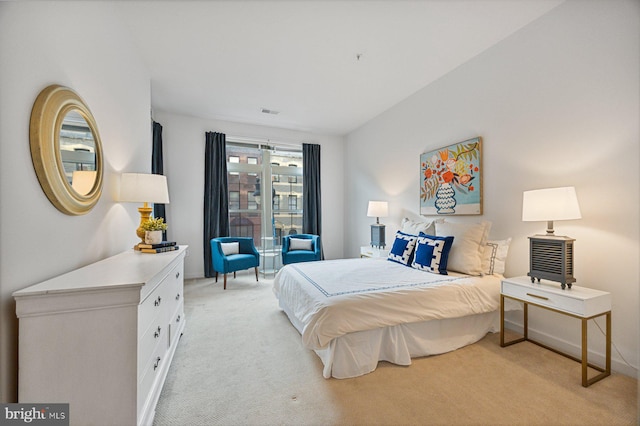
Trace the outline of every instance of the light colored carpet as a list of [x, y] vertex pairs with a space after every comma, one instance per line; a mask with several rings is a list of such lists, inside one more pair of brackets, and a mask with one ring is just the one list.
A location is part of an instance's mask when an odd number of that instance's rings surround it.
[[489, 335], [477, 343], [447, 354], [416, 359], [408, 368], [381, 362], [373, 373], [353, 379], [323, 379], [321, 362], [315, 353], [302, 347], [300, 336], [279, 308], [271, 289], [272, 281], [261, 276], [258, 284], [252, 271], [242, 271], [235, 280], [230, 277], [225, 292], [221, 281], [201, 280], [188, 281], [185, 285], [185, 311], [187, 323], [157, 407], [155, 425], [502, 425], [635, 425], [637, 421], [637, 380], [616, 373], [587, 388], [581, 386], [581, 364], [527, 342], [500, 349], [498, 333]]

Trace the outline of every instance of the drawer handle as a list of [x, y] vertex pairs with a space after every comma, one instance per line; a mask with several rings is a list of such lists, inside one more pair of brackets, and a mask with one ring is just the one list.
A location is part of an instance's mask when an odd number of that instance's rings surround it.
[[176, 296], [175, 300], [180, 300], [180, 294], [179, 292]]
[[161, 301], [161, 297], [159, 295], [158, 298], [155, 300], [154, 305], [155, 307], [156, 305], [156, 307], [160, 305]]
[[176, 323], [179, 323], [181, 319], [181, 317], [179, 314], [176, 320]]
[[177, 280], [179, 278], [180, 274], [180, 272], [176, 272], [176, 276], [175, 276]]
[[153, 367], [154, 371], [158, 368], [161, 358], [159, 357], [157, 357], [156, 362], [155, 362]]
[[161, 331], [161, 327], [159, 325], [156, 332], [154, 332], [154, 337], [157, 338], [160, 336]]
[[529, 293], [527, 293], [527, 295], [532, 297], [544, 300], [550, 300], [546, 297], [537, 295]]

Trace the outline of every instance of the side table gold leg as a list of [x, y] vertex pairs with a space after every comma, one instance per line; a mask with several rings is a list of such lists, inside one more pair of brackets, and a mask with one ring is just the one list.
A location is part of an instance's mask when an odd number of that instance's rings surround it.
[[528, 303], [524, 302], [523, 312], [524, 316], [523, 323], [523, 330], [524, 340], [528, 340]]
[[[611, 311], [606, 313], [606, 331], [605, 368], [593, 364], [589, 364], [587, 359], [588, 353], [587, 330], [588, 319], [582, 319], [582, 368], [582, 374], [583, 378], [582, 383], [582, 387], [587, 387], [596, 382], [610, 375], [611, 373]], [[591, 367], [600, 372], [600, 373], [590, 379], [588, 378], [587, 371], [587, 367]]]
[[505, 297], [509, 297], [501, 294], [500, 299], [500, 346], [503, 347], [509, 346], [526, 340], [527, 332], [527, 304], [528, 303], [524, 302], [524, 336], [520, 338], [517, 338], [508, 342], [505, 342], [505, 318], [504, 305]]
[[605, 372], [607, 376], [611, 374], [611, 330], [612, 326], [611, 325], [611, 310], [606, 315], [606, 357]]
[[503, 347], [505, 346], [504, 343], [504, 295], [501, 295], [500, 298], [500, 346]]
[[588, 358], [587, 360], [588, 354], [587, 329], [588, 331], [587, 322], [588, 320], [583, 318], [581, 321], [582, 325], [582, 387], [588, 387], [588, 378], [587, 374]]

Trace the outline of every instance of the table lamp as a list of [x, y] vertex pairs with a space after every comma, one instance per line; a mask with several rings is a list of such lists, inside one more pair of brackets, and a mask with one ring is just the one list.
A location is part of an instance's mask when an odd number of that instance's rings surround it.
[[564, 236], [556, 236], [553, 227], [553, 222], [557, 220], [569, 220], [580, 219], [581, 215], [574, 186], [526, 191], [523, 194], [523, 200], [522, 221], [547, 221], [547, 227], [546, 234], [529, 237], [530, 243], [530, 270], [528, 274], [532, 281], [543, 279], [560, 282], [563, 290], [567, 284], [570, 289], [572, 284], [576, 280], [573, 275], [574, 271], [574, 239]]
[[369, 201], [368, 205], [367, 216], [370, 217], [376, 217], [376, 223], [371, 225], [371, 246], [384, 249], [385, 245], [385, 225], [379, 222], [379, 217], [388, 217], [388, 202], [382, 201]]
[[149, 218], [153, 208], [149, 207], [148, 203], [169, 204], [169, 197], [166, 176], [154, 174], [128, 173], [123, 173], [121, 177], [119, 202], [132, 202], [143, 203], [143, 206], [138, 208], [140, 215], [140, 223], [136, 233], [141, 240], [140, 242], [144, 244], [145, 232], [142, 226]]

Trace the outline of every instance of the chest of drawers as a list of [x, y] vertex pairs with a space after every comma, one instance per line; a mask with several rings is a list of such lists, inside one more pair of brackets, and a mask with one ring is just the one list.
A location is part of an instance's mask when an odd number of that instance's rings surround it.
[[83, 425], [119, 425], [152, 424], [157, 402], [180, 336], [184, 328], [183, 289], [183, 265], [187, 247], [183, 246], [178, 251], [158, 254], [145, 254], [131, 250], [13, 293], [19, 324], [19, 403], [69, 403], [69, 423]]

